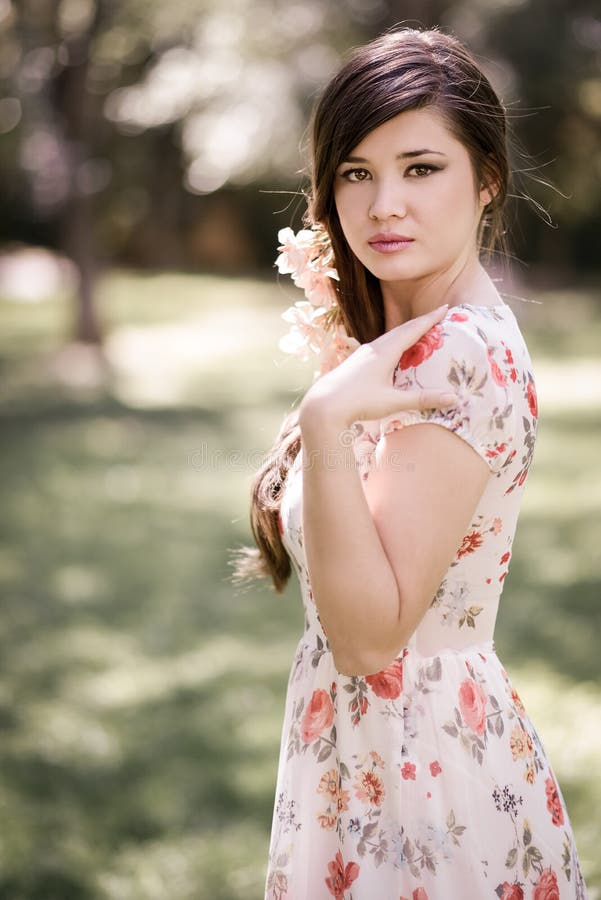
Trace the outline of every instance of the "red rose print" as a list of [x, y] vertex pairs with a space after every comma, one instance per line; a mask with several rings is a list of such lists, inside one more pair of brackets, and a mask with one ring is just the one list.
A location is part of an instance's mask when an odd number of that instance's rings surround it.
[[506, 551], [500, 559], [500, 563], [498, 564], [503, 564], [507, 562], [510, 558], [511, 554], [510, 551]]
[[562, 807], [558, 792], [556, 782], [551, 774], [545, 781], [545, 788], [547, 799], [547, 808], [551, 815], [553, 824], [557, 826], [564, 824], [564, 819]]
[[436, 760], [430, 763], [430, 771], [433, 777], [437, 776], [442, 770], [441, 766], [437, 760]]
[[503, 386], [506, 384], [507, 380], [496, 361], [494, 359], [489, 349], [487, 347], [487, 353], [492, 375], [494, 380], [498, 385]]
[[443, 335], [441, 326], [438, 324], [434, 326], [413, 345], [406, 350], [400, 358], [398, 365], [401, 371], [412, 367], [418, 366], [432, 355], [434, 351], [442, 347], [443, 343]]
[[511, 350], [508, 348], [506, 348], [506, 354], [505, 358], [507, 363], [512, 365], [514, 361], [513, 358]]
[[401, 774], [404, 780], [415, 780], [416, 776], [416, 767], [413, 763], [405, 762], [401, 770]]
[[460, 558], [475, 551], [482, 544], [483, 540], [482, 534], [476, 531], [473, 531], [463, 537], [461, 546], [457, 553], [457, 557]]
[[534, 887], [532, 900], [560, 900], [560, 894], [556, 875], [550, 867], [547, 869], [543, 869], [539, 878]]
[[500, 900], [524, 900], [524, 894], [520, 885], [516, 883], [511, 884], [505, 881], [495, 890]]
[[529, 407], [531, 414], [534, 418], [538, 418], [538, 410], [537, 397], [536, 390], [534, 384], [530, 381], [527, 387], [527, 396]]
[[421, 887], [414, 890], [412, 896], [412, 900], [429, 900], [428, 896], [424, 888]]
[[344, 867], [342, 854], [338, 850], [334, 860], [328, 863], [328, 869], [330, 876], [324, 879], [327, 887], [331, 894], [338, 900], [343, 900], [344, 891], [351, 886], [358, 876], [360, 871], [359, 865], [354, 862], [350, 862]]
[[301, 735], [304, 742], [309, 743], [316, 739], [322, 730], [328, 727], [332, 724], [334, 716], [334, 708], [328, 693], [322, 689], [317, 689], [313, 693], [306, 710], [301, 723]]
[[517, 379], [517, 372], [515, 368], [512, 368], [510, 372], [510, 377], [514, 384]]
[[461, 322], [463, 321], [467, 321], [468, 317], [465, 313], [454, 312], [450, 317], [451, 322], [452, 321], [457, 321]]
[[471, 678], [466, 678], [462, 683], [459, 690], [459, 703], [462, 716], [467, 726], [473, 730], [476, 734], [482, 734], [485, 732], [486, 722], [485, 710], [486, 704], [486, 695], [480, 685]]
[[366, 682], [378, 697], [386, 699], [395, 699], [401, 694], [403, 680], [402, 663], [402, 659], [395, 659], [392, 663], [383, 670], [379, 672], [365, 677]]

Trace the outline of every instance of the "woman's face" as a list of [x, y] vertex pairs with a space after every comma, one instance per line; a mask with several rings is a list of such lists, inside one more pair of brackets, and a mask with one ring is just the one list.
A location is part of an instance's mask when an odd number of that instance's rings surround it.
[[476, 252], [477, 227], [483, 207], [491, 198], [487, 189], [478, 192], [470, 158], [466, 149], [448, 129], [442, 115], [433, 107], [403, 112], [372, 131], [358, 144], [335, 171], [334, 197], [342, 229], [350, 248], [367, 269], [383, 282], [412, 281], [432, 276], [449, 269], [459, 260]]

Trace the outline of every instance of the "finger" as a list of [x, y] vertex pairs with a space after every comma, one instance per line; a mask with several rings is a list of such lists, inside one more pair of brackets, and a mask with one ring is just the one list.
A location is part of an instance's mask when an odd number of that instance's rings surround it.
[[407, 321], [399, 325], [394, 327], [376, 339], [377, 342], [384, 341], [389, 342], [391, 349], [405, 349], [411, 346], [415, 343], [431, 328], [444, 318], [448, 310], [448, 303], [444, 305]]
[[402, 410], [419, 410], [437, 408], [451, 409], [457, 406], [460, 401], [458, 395], [448, 391], [424, 389], [419, 391], [412, 391], [396, 388], [392, 388], [393, 393], [390, 397], [390, 407], [389, 411], [386, 415]]

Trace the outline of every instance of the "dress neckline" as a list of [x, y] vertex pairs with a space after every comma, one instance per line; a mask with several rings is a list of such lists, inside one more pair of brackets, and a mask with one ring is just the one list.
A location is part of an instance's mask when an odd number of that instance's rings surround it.
[[502, 302], [502, 303], [491, 305], [482, 305], [467, 303], [456, 304], [455, 306], [449, 307], [448, 313], [453, 309], [458, 308], [466, 307], [478, 309], [496, 309], [503, 308], [512, 309], [507, 303]]

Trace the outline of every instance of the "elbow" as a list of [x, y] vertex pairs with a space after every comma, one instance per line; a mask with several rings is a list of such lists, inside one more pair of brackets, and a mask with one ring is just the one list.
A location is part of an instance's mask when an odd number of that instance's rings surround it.
[[396, 660], [405, 645], [404, 644], [395, 650], [384, 650], [371, 649], [346, 653], [333, 653], [333, 660], [336, 671], [340, 676], [353, 677], [364, 677], [382, 672]]
[[365, 658], [358, 655], [347, 655], [333, 654], [333, 659], [335, 668], [338, 675], [346, 677], [364, 677], [375, 672], [380, 670], [378, 667], [373, 672], [370, 665]]
[[408, 627], [406, 610], [401, 601], [401, 594], [398, 584], [394, 599], [394, 618], [384, 634], [372, 635], [373, 642], [368, 646], [349, 641], [337, 645], [328, 639], [335, 667], [338, 674], [342, 676], [353, 677], [364, 677], [382, 672], [395, 661], [406, 646], [414, 630]]

